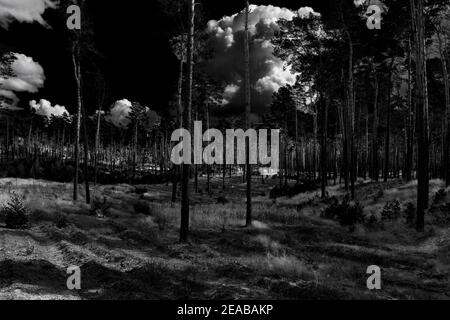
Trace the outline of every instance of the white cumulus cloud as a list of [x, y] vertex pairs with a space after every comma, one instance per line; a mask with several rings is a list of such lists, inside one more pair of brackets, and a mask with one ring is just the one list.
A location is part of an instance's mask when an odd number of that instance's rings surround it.
[[22, 54], [14, 53], [15, 60], [12, 64], [12, 68], [13, 76], [6, 78], [0, 78], [0, 85], [3, 90], [7, 90], [17, 92], [23, 92], [36, 93], [39, 89], [43, 87], [45, 79], [44, 70], [41, 65], [33, 60], [32, 58]]
[[52, 106], [51, 102], [47, 100], [43, 99], [42, 99], [38, 102], [34, 101], [36, 100], [30, 101], [30, 107], [34, 110], [36, 114], [45, 118], [50, 121], [52, 117], [59, 118], [65, 117], [69, 117], [70, 115], [66, 108], [64, 106], [56, 105]]
[[15, 59], [11, 65], [12, 75], [7, 77], [0, 77], [0, 96], [8, 99], [10, 102], [3, 102], [1, 107], [6, 108], [15, 109], [19, 99], [15, 94], [24, 92], [31, 93], [35, 93], [44, 86], [45, 78], [44, 70], [41, 65], [33, 60], [32, 58], [22, 54], [16, 53], [11, 53]]
[[282, 87], [286, 85], [294, 85], [296, 82], [296, 74], [291, 73], [291, 67], [289, 66], [283, 67], [283, 65], [275, 65], [271, 70], [268, 75], [260, 79], [256, 82], [256, 90], [261, 93], [267, 91], [276, 92]]
[[[249, 31], [251, 35], [250, 62], [250, 70], [252, 82], [252, 108], [255, 112], [262, 111], [270, 104], [273, 93], [283, 86], [295, 84], [297, 74], [291, 73], [291, 68], [273, 54], [274, 49], [271, 41], [279, 28], [278, 22], [282, 19], [291, 21], [297, 16], [301, 18], [319, 17], [320, 13], [315, 12], [311, 7], [302, 7], [297, 11], [270, 5], [251, 5], [249, 16]], [[244, 60], [244, 51], [243, 42], [245, 26], [245, 11], [230, 16], [226, 16], [219, 20], [210, 20], [207, 25], [207, 31], [211, 36], [215, 54], [209, 64], [209, 70], [212, 75], [225, 84], [223, 103], [233, 108], [239, 108], [243, 103], [244, 90], [242, 85], [244, 78], [243, 70]]]
[[31, 23], [36, 22], [42, 25], [47, 26], [47, 25], [42, 16], [47, 8], [56, 8], [58, 1], [54, 0], [0, 0], [0, 26], [7, 28], [9, 27], [10, 23], [16, 20], [20, 22]]
[[106, 115], [106, 120], [111, 123], [115, 126], [122, 129], [126, 129], [130, 125], [131, 121], [129, 118], [132, 106], [132, 102], [126, 99], [121, 99], [123, 100], [116, 101], [110, 110], [107, 116]]

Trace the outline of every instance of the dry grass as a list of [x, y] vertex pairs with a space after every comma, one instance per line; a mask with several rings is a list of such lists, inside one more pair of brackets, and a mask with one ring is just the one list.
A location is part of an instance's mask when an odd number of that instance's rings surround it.
[[259, 255], [255, 255], [247, 258], [243, 258], [242, 263], [249, 267], [262, 276], [284, 278], [296, 280], [311, 281], [318, 281], [317, 274], [296, 257], [283, 254], [284, 255], [273, 255], [269, 253], [265, 256]]
[[[107, 292], [112, 285], [129, 290], [138, 289], [154, 298], [155, 292], [166, 298], [195, 297], [207, 299], [218, 296], [217, 287], [227, 288], [225, 298], [288, 298], [299, 295], [290, 284], [295, 284], [295, 290], [304, 290], [297, 283], [310, 284], [313, 291], [325, 287], [345, 297], [349, 292], [360, 298], [403, 298], [406, 291], [410, 296], [425, 297], [445, 296], [444, 289], [450, 288], [450, 261], [442, 255], [450, 240], [450, 231], [436, 226], [428, 227], [426, 234], [419, 235], [402, 221], [385, 222], [383, 228], [372, 229], [360, 224], [352, 234], [333, 221], [320, 219], [320, 213], [326, 205], [315, 192], [273, 201], [262, 195], [256, 196], [253, 207], [254, 221], [252, 228], [244, 228], [246, 207], [243, 192], [244, 186], [239, 179], [224, 195], [229, 201], [226, 205], [217, 204], [217, 198], [193, 194], [191, 213], [191, 226], [192, 236], [190, 244], [177, 244], [180, 219], [180, 205], [170, 205], [170, 186], [151, 186], [143, 198], [134, 192], [134, 187], [123, 185], [98, 187], [97, 196], [106, 198], [109, 207], [103, 218], [91, 214], [90, 207], [84, 204], [82, 188], [80, 201], [75, 203], [71, 199], [71, 185], [39, 181], [4, 179], [0, 182], [0, 203], [8, 200], [12, 191], [25, 195], [25, 203], [32, 211], [32, 229], [25, 232], [0, 232], [0, 242], [6, 246], [2, 253], [6, 260], [31, 262], [43, 260], [62, 268], [68, 263], [91, 264], [108, 275], [98, 281], [105, 297], [118, 297], [119, 291]], [[386, 184], [360, 181], [357, 191], [367, 212], [379, 213], [387, 202], [397, 199], [404, 205], [414, 197], [416, 185], [393, 182]], [[386, 289], [381, 293], [373, 294], [365, 290], [366, 268], [372, 264], [380, 264], [387, 273]], [[420, 282], [446, 276], [440, 285], [433, 283], [430, 291]], [[422, 269], [428, 268], [413, 291], [410, 283]], [[144, 213], [136, 212], [134, 204], [143, 200], [149, 207]], [[330, 187], [330, 194], [341, 198], [344, 194], [341, 186]], [[443, 186], [441, 181], [431, 181], [431, 196]], [[270, 288], [279, 281], [284, 289], [281, 293]], [[270, 186], [256, 184], [256, 192], [267, 191]], [[0, 297], [13, 297], [14, 293], [0, 289]], [[68, 221], [66, 227], [56, 227], [61, 216]], [[151, 281], [158, 282], [158, 287], [152, 287]], [[55, 297], [65, 295], [55, 291]], [[381, 194], [376, 203], [372, 199]]]

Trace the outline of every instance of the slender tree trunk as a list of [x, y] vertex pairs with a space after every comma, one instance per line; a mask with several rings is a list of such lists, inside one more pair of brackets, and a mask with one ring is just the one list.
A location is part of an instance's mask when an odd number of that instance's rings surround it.
[[[183, 111], [184, 120], [183, 124], [186, 130], [192, 130], [191, 118], [192, 102], [193, 78], [193, 65], [194, 43], [195, 21], [195, 0], [189, 0], [189, 34], [187, 50], [187, 66], [186, 99], [185, 109]], [[184, 163], [182, 171], [182, 188], [181, 211], [180, 240], [182, 242], [187, 242], [189, 234], [189, 225], [190, 221], [189, 214], [189, 190], [190, 168], [190, 164]]]
[[[185, 55], [184, 57], [185, 48], [184, 39], [184, 35], [182, 35], [182, 42], [181, 47], [182, 47], [180, 60], [179, 71], [178, 85], [177, 94], [177, 128], [183, 128], [183, 100], [182, 96], [183, 92], [183, 85], [184, 67], [184, 63]], [[177, 198], [178, 182], [180, 177], [181, 171], [181, 166], [174, 165], [173, 170], [172, 202], [176, 202]]]
[[90, 191], [89, 182], [89, 145], [86, 120], [87, 118], [85, 109], [82, 105], [83, 120], [84, 150], [84, 173], [85, 185], [86, 203], [89, 204], [91, 203]]
[[447, 57], [446, 50], [442, 37], [440, 30], [437, 30], [437, 35], [439, 44], [439, 48], [443, 79], [444, 79], [445, 95], [445, 111], [446, 115], [445, 119], [444, 142], [443, 154], [444, 162], [444, 177], [447, 187], [450, 186], [450, 81], [449, 77]]
[[375, 95], [374, 102], [373, 119], [372, 142], [372, 177], [374, 181], [378, 181], [379, 177], [378, 156], [378, 104], [379, 88], [379, 84], [377, 75], [375, 73]]
[[133, 183], [136, 184], [136, 169], [137, 165], [138, 139], [138, 117], [136, 117], [134, 127], [133, 147], [133, 158], [132, 175]]
[[[250, 76], [250, 55], [249, 32], [249, 0], [246, 1], [245, 18], [245, 33], [244, 38], [245, 60], [245, 103], [246, 107], [245, 114], [246, 125], [247, 129], [251, 129], [251, 99]], [[249, 143], [251, 142], [246, 143], [246, 170], [247, 182], [246, 195], [247, 199], [246, 220], [246, 226], [248, 227], [252, 225], [252, 198], [251, 194], [252, 186], [252, 167], [250, 164], [250, 148]]]
[[415, 36], [415, 51], [416, 73], [416, 84], [417, 88], [416, 92], [417, 108], [417, 134], [418, 156], [418, 187], [416, 227], [418, 232], [423, 232], [425, 225], [424, 219], [425, 213], [428, 208], [429, 200], [429, 143], [428, 100], [426, 70], [425, 22], [424, 15], [424, 4], [423, 0], [411, 0], [411, 5], [413, 20], [413, 25]]
[[295, 147], [296, 167], [296, 183], [299, 184], [300, 182], [300, 163], [299, 147], [299, 134], [298, 123], [299, 125], [298, 116], [298, 111], [296, 106], [295, 113]]
[[73, 63], [76, 83], [77, 91], [77, 111], [76, 115], [75, 150], [74, 149], [75, 155], [74, 154], [75, 167], [74, 186], [73, 195], [73, 200], [76, 201], [78, 200], [78, 191], [79, 169], [79, 150], [80, 138], [81, 116], [82, 108], [81, 77], [80, 54], [80, 50], [79, 43], [74, 43], [73, 47], [72, 56]]
[[356, 170], [355, 145], [355, 103], [354, 86], [354, 82], [353, 51], [353, 41], [350, 32], [346, 31], [349, 42], [349, 68], [348, 72], [349, 76], [348, 83], [348, 103], [350, 126], [350, 165], [351, 195], [352, 199], [355, 199], [355, 192]]
[[406, 181], [411, 181], [412, 179], [413, 162], [414, 140], [414, 116], [412, 96], [412, 56], [411, 39], [408, 42], [408, 103], [407, 128], [406, 136], [407, 144], [405, 167], [405, 174], [404, 176]]
[[101, 121], [101, 116], [102, 110], [101, 105], [98, 111], [97, 122], [96, 130], [95, 143], [95, 150], [94, 169], [94, 187], [96, 187], [97, 183], [98, 170], [99, 152], [100, 137]]
[[[210, 164], [206, 164], [207, 174], [207, 193], [210, 194], [211, 192], [211, 166]], [[207, 129], [209, 133], [210, 126], [209, 107], [208, 103], [205, 107], [206, 107], [206, 115]], [[208, 141], [209, 141], [211, 137], [209, 135], [208, 137]]]
[[389, 70], [389, 77], [387, 95], [387, 117], [385, 147], [385, 155], [384, 178], [384, 182], [388, 182], [390, 171], [390, 150], [391, 142], [390, 144], [391, 124], [391, 97], [393, 69], [394, 64], [395, 60], [393, 55]]
[[327, 175], [328, 172], [327, 167], [327, 150], [328, 128], [328, 119], [329, 101], [329, 97], [327, 93], [324, 102], [324, 108], [322, 118], [323, 134], [322, 134], [321, 157], [321, 185], [322, 199], [326, 198]]

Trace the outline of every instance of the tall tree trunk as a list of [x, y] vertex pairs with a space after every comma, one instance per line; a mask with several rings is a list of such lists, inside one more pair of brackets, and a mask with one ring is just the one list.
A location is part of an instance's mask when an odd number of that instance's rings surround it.
[[328, 172], [327, 167], [327, 150], [328, 128], [328, 114], [330, 99], [327, 92], [324, 103], [324, 108], [322, 118], [322, 123], [323, 129], [321, 151], [321, 193], [322, 199], [326, 198], [327, 175]]
[[413, 162], [414, 144], [414, 114], [412, 94], [412, 56], [411, 39], [408, 42], [408, 108], [406, 136], [406, 150], [405, 173], [404, 177], [406, 181], [411, 181], [412, 179]]
[[[177, 128], [183, 128], [183, 100], [182, 96], [183, 92], [183, 87], [184, 65], [184, 61], [185, 57], [184, 54], [185, 50], [184, 37], [184, 33], [182, 36], [181, 53], [179, 69], [179, 73], [177, 93], [177, 123], [176, 121]], [[181, 167], [174, 165], [173, 170], [172, 202], [176, 202], [177, 198], [178, 183], [181, 171]]]
[[[207, 193], [210, 194], [211, 192], [211, 166], [210, 164], [206, 164], [207, 174]], [[209, 110], [209, 106], [207, 103], [205, 107], [206, 109], [206, 117], [207, 129], [209, 133], [210, 127], [210, 119]], [[211, 137], [209, 135], [208, 138], [208, 142], [209, 142]]]
[[372, 142], [372, 179], [374, 179], [374, 181], [378, 181], [379, 177], [378, 156], [378, 103], [379, 89], [379, 85], [378, 78], [375, 70], [375, 95], [374, 102], [373, 119]]
[[136, 172], [137, 166], [138, 140], [138, 116], [137, 116], [135, 120], [133, 131], [134, 131], [133, 140], [133, 157], [132, 172], [132, 176], [133, 184], [136, 184]]
[[78, 191], [79, 169], [79, 160], [80, 134], [81, 120], [82, 104], [81, 81], [80, 51], [79, 38], [78, 42], [74, 43], [72, 53], [72, 58], [77, 90], [77, 104], [76, 123], [74, 159], [75, 163], [74, 189], [73, 192], [73, 200], [76, 201], [78, 200]]
[[391, 59], [389, 70], [389, 75], [387, 93], [387, 122], [386, 126], [385, 149], [385, 154], [384, 177], [384, 182], [388, 181], [390, 173], [390, 148], [391, 144], [390, 142], [391, 136], [390, 138], [391, 132], [391, 94], [392, 86], [393, 68], [395, 60], [393, 55]]
[[[189, 0], [189, 33], [187, 51], [187, 68], [186, 95], [186, 101], [185, 108], [183, 111], [184, 120], [183, 125], [186, 130], [192, 130], [192, 117], [191, 113], [192, 109], [193, 74], [194, 43], [195, 21], [195, 0]], [[189, 190], [190, 168], [190, 164], [183, 163], [182, 172], [182, 188], [181, 211], [180, 238], [180, 242], [187, 242], [189, 234], [189, 225], [190, 221], [189, 214]]]
[[298, 123], [299, 125], [298, 116], [298, 111], [296, 106], [295, 111], [295, 147], [296, 167], [296, 183], [299, 184], [300, 182], [300, 165], [299, 144], [299, 134]]
[[447, 188], [450, 184], [450, 82], [448, 68], [448, 64], [446, 50], [442, 37], [440, 30], [437, 30], [437, 34], [439, 46], [440, 57], [445, 90], [445, 110], [446, 118], [445, 116], [444, 145], [443, 151], [444, 165], [444, 176]]
[[96, 187], [97, 183], [98, 170], [99, 152], [100, 139], [101, 119], [102, 108], [101, 105], [98, 111], [97, 122], [96, 130], [95, 143], [95, 150], [94, 169], [94, 187]]
[[83, 120], [84, 150], [84, 168], [85, 190], [85, 199], [87, 204], [91, 203], [90, 191], [89, 182], [89, 145], [86, 120], [87, 118], [85, 109], [82, 105]]
[[426, 63], [425, 29], [424, 8], [424, 0], [411, 0], [411, 5], [413, 21], [413, 25], [415, 36], [415, 51], [416, 73], [416, 84], [417, 88], [416, 92], [417, 108], [417, 134], [418, 156], [418, 186], [416, 228], [418, 232], [423, 232], [425, 227], [424, 216], [429, 204], [429, 135], [428, 102]]
[[[245, 105], [246, 107], [245, 112], [245, 116], [247, 130], [251, 128], [251, 99], [250, 76], [250, 55], [249, 32], [249, 0], [246, 1], [245, 18], [245, 33], [244, 37], [245, 65]], [[246, 173], [247, 181], [246, 196], [247, 200], [246, 217], [246, 226], [248, 227], [252, 225], [252, 198], [251, 194], [252, 184], [252, 167], [250, 164], [250, 145], [249, 147], [250, 140], [246, 145]]]
[[350, 133], [349, 137], [350, 141], [350, 173], [351, 187], [350, 185], [352, 199], [355, 199], [355, 192], [356, 170], [355, 145], [355, 102], [354, 85], [354, 81], [353, 50], [353, 41], [349, 31], [347, 29], [346, 32], [349, 43], [349, 54], [348, 77], [349, 75], [348, 84], [348, 109], [350, 125]]

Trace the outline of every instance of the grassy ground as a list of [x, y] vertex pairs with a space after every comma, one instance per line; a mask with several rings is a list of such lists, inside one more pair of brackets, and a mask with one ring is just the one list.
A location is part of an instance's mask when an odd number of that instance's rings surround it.
[[[219, 181], [214, 181], [213, 196], [195, 193], [192, 198], [191, 239], [189, 244], [178, 244], [179, 206], [170, 204], [171, 186], [163, 185], [133, 187], [128, 185], [102, 186], [97, 190], [96, 197], [106, 201], [109, 208], [95, 215], [82, 201], [75, 203], [71, 200], [71, 185], [43, 181], [0, 179], [0, 202], [7, 202], [13, 192], [25, 195], [25, 203], [31, 212], [31, 228], [27, 230], [8, 230], [0, 219], [0, 299], [286, 299], [448, 299], [450, 294], [450, 229], [443, 219], [445, 208], [427, 216], [428, 227], [424, 234], [418, 234], [401, 219], [372, 226], [360, 224], [353, 233], [335, 221], [320, 218], [326, 205], [314, 192], [276, 200], [268, 199], [269, 189], [278, 182], [274, 179], [263, 185], [255, 178], [254, 203], [255, 222], [252, 228], [243, 228], [245, 215], [245, 186], [239, 178], [227, 182], [229, 189], [222, 193]], [[357, 186], [357, 194], [363, 206], [365, 215], [380, 215], [386, 203], [398, 199], [403, 209], [415, 196], [415, 185], [392, 181], [386, 184], [362, 183]], [[366, 286], [366, 270], [371, 264], [382, 267], [382, 291], [369, 291]], [[66, 270], [71, 265], [80, 266], [82, 274], [82, 291], [68, 291], [66, 287]], [[329, 188], [330, 196], [343, 197], [344, 193], [340, 186]], [[432, 196], [443, 186], [440, 181], [432, 181]], [[225, 204], [216, 204], [220, 195], [229, 201]]]

